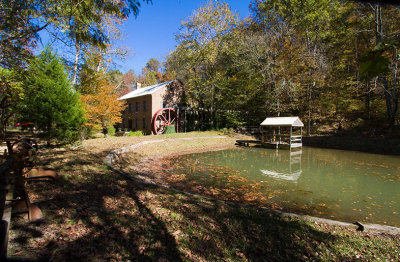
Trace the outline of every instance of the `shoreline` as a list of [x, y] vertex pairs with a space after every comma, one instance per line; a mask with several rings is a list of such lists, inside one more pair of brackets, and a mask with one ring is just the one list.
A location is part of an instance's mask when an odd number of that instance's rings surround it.
[[[372, 260], [399, 260], [400, 256], [398, 249], [400, 242], [399, 234], [389, 233], [366, 227], [364, 231], [357, 231], [355, 224], [331, 224], [329, 220], [313, 220], [307, 216], [297, 217], [296, 212], [286, 215], [279, 211], [231, 201], [222, 201], [200, 195], [176, 190], [140, 180], [137, 176], [121, 172], [115, 157], [140, 159], [147, 156], [189, 153], [193, 148], [195, 152], [209, 150], [211, 145], [214, 150], [221, 150], [226, 145], [233, 147], [237, 136], [220, 139], [200, 139], [182, 142], [171, 142], [170, 138], [187, 138], [211, 136], [220, 138], [221, 134], [216, 132], [194, 132], [196, 133], [168, 135], [156, 137], [113, 137], [88, 140], [78, 147], [44, 148], [38, 156], [41, 166], [55, 170], [60, 176], [60, 181], [27, 183], [27, 188], [31, 201], [40, 207], [45, 217], [43, 224], [31, 224], [22, 217], [15, 216], [11, 222], [9, 249], [9, 256], [14, 259], [69, 261], [79, 260], [83, 257], [91, 261], [226, 261], [259, 261], [268, 258], [272, 261], [313, 260], [335, 261]], [[163, 144], [152, 143], [143, 147], [139, 147], [130, 154], [114, 154], [112, 160], [115, 171], [104, 164], [104, 158], [116, 148], [130, 147], [139, 143], [146, 144], [145, 140], [168, 140]]]
[[[174, 191], [193, 196], [205, 198], [211, 200], [220, 201], [227, 204], [242, 207], [250, 207], [263, 210], [284, 216], [293, 218], [297, 218], [306, 221], [346, 227], [356, 230], [359, 226], [353, 223], [330, 219], [294, 213], [268, 207], [259, 206], [255, 204], [243, 203], [240, 201], [235, 201], [220, 199], [213, 196], [204, 195], [203, 192], [199, 192], [172, 187], [167, 183], [164, 182], [165, 177], [161, 174], [161, 169], [157, 169], [157, 167], [162, 167], [153, 164], [156, 162], [178, 156], [187, 154], [222, 150], [230, 148], [234, 148], [237, 146], [228, 144], [226, 145], [205, 147], [200, 150], [192, 149], [167, 153], [156, 157], [152, 156], [143, 158], [136, 166], [130, 166], [129, 169], [139, 176], [132, 176], [131, 172], [127, 172], [115, 167], [112, 162], [114, 157], [117, 154], [110, 152], [104, 163], [114, 171], [133, 181]], [[400, 228], [392, 226], [377, 224], [362, 224], [363, 228], [366, 232], [377, 233], [383, 233], [397, 236], [400, 235]], [[134, 145], [114, 150], [115, 151], [126, 153], [147, 143], [139, 143]], [[164, 142], [156, 140], [152, 142]]]
[[355, 136], [345, 135], [341, 136], [337, 135], [317, 135], [308, 137], [303, 135], [303, 146], [306, 146], [319, 148], [334, 149], [354, 151], [377, 154], [388, 155], [400, 155], [400, 138], [373, 137]]

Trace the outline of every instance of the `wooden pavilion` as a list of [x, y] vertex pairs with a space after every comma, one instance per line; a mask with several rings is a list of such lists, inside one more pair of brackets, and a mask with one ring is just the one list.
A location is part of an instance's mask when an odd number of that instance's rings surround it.
[[302, 148], [302, 129], [304, 125], [301, 120], [297, 117], [269, 117], [264, 120], [261, 124], [261, 146], [280, 148], [285, 147], [290, 149], [295, 148]]

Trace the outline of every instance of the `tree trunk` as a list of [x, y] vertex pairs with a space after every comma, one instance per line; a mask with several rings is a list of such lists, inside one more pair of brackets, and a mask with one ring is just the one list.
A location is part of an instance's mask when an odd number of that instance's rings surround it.
[[397, 79], [398, 61], [398, 51], [396, 47], [394, 53], [395, 57], [394, 76], [394, 80], [392, 93], [393, 107], [393, 117], [392, 122], [394, 126], [395, 123], [395, 119], [398, 108], [398, 96], [397, 83]]
[[102, 132], [103, 132], [105, 138], [109, 137], [108, 136], [108, 128], [105, 122], [102, 122], [102, 126], [103, 128]]
[[[394, 80], [392, 90], [389, 86], [389, 82], [386, 76], [382, 77], [382, 80], [384, 88], [386, 106], [387, 112], [388, 122], [390, 127], [393, 127], [395, 123], [395, 117], [398, 109], [397, 82], [397, 77], [398, 57], [397, 50], [395, 47], [394, 53], [395, 57], [394, 74]], [[382, 44], [383, 40], [383, 25], [381, 5], [379, 1], [375, 4], [375, 16], [376, 30], [375, 35], [376, 33], [376, 45]]]
[[[101, 60], [100, 58], [97, 64], [96, 71], [96, 72], [100, 72], [101, 66]], [[103, 57], [103, 54], [100, 48], [99, 51], [100, 57]]]
[[214, 123], [215, 125], [214, 112], [214, 94], [215, 88], [216, 87], [212, 86], [212, 95], [211, 100], [210, 117], [210, 124], [211, 128], [215, 128]]
[[366, 99], [365, 103], [366, 102], [367, 118], [369, 121], [371, 118], [370, 102], [371, 98], [370, 87], [370, 82], [368, 81], [366, 85], [367, 90], [366, 91]]
[[10, 110], [11, 106], [13, 106], [8, 103], [8, 96], [4, 96], [1, 100], [0, 105], [1, 114], [0, 118], [0, 140], [4, 140], [5, 139], [6, 131], [6, 127], [9, 119], [12, 115], [11, 111]]
[[381, 6], [379, 2], [376, 3], [375, 12], [375, 16], [376, 30], [375, 35], [376, 33], [376, 43], [377, 45], [382, 42], [383, 39], [382, 38], [383, 34], [382, 29], [382, 21], [381, 10]]
[[389, 127], [393, 127], [395, 123], [395, 118], [397, 110], [398, 104], [398, 102], [396, 98], [390, 93], [389, 84], [385, 76], [382, 81], [384, 86], [385, 99], [387, 111], [387, 115], [388, 119]]
[[307, 136], [310, 136], [311, 134], [311, 128], [312, 118], [313, 100], [313, 91], [315, 87], [316, 83], [314, 80], [312, 85], [308, 85], [308, 113], [307, 130]]
[[73, 70], [72, 83], [73, 87], [75, 87], [77, 78], [78, 65], [80, 52], [80, 43], [75, 39], [76, 42], [75, 43], [76, 51], [74, 65]]

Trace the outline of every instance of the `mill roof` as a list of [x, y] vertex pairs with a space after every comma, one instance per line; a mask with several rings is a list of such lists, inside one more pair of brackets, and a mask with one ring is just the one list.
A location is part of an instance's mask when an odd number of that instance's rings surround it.
[[140, 88], [130, 92], [119, 98], [118, 100], [124, 100], [136, 97], [144, 96], [147, 95], [152, 94], [158, 90], [159, 90], [176, 80], [172, 80], [172, 81], [165, 82], [153, 85]]
[[267, 117], [261, 124], [261, 126], [287, 126], [300, 127], [304, 127], [304, 125], [300, 119], [298, 118], [300, 117]]

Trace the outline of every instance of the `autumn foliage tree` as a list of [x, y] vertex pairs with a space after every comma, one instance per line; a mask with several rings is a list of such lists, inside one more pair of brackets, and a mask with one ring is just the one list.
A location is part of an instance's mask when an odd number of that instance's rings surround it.
[[124, 102], [117, 100], [118, 96], [113, 87], [106, 80], [102, 79], [96, 83], [97, 85], [96, 92], [86, 94], [82, 95], [82, 101], [84, 102], [84, 106], [86, 113], [85, 115], [89, 121], [85, 124], [90, 127], [97, 128], [101, 127], [106, 128], [112, 125], [121, 121], [121, 113], [124, 108]]
[[199, 125], [194, 129], [201, 129], [247, 125], [258, 125], [267, 116], [279, 116], [298, 115], [306, 124], [307, 134], [323, 131], [340, 131], [368, 132], [369, 126], [380, 126], [383, 133], [385, 124], [396, 132], [396, 126], [400, 123], [399, 104], [400, 91], [398, 82], [399, 46], [398, 34], [399, 20], [398, 7], [375, 3], [366, 4], [355, 1], [325, 0], [251, 0], [250, 5], [250, 17], [239, 21], [228, 5], [220, 1], [208, 1], [183, 22], [177, 35], [178, 46], [167, 58], [165, 71], [171, 73], [185, 85], [188, 103], [196, 115]]
[[201, 112], [201, 129], [216, 127], [217, 123], [216, 119], [221, 108], [222, 86], [225, 82], [224, 74], [229, 70], [221, 63], [221, 55], [229, 51], [227, 47], [227, 37], [232, 30], [239, 24], [239, 18], [237, 14], [231, 10], [228, 4], [220, 1], [208, 1], [202, 6], [193, 12], [191, 16], [186, 20], [182, 21], [180, 29], [176, 36], [178, 43], [178, 47], [167, 57], [167, 71], [175, 73], [177, 78], [184, 82], [192, 107]]
[[[73, 87], [78, 82], [77, 75], [81, 65], [80, 61], [85, 49], [93, 46], [103, 48], [108, 46], [115, 39], [118, 26], [131, 15], [137, 16], [142, 3], [151, 3], [151, 0], [102, 0], [98, 1], [86, 0], [48, 0], [44, 1], [30, 0], [1, 0], [0, 5], [0, 77], [2, 81], [0, 95], [1, 104], [0, 109], [1, 128], [4, 132], [7, 121], [13, 113], [19, 109], [15, 106], [21, 100], [16, 88], [26, 74], [25, 69], [30, 65], [30, 60], [34, 58], [33, 49], [37, 47], [37, 42], [40, 38], [39, 33], [46, 30], [51, 42], [64, 45], [63, 61], [72, 74], [72, 81]], [[124, 55], [126, 51], [113, 48], [103, 50], [110, 56]], [[70, 55], [72, 51], [76, 51], [74, 55]]]
[[142, 73], [139, 77], [139, 82], [144, 86], [148, 86], [156, 84], [161, 82], [162, 80], [162, 74], [159, 69], [160, 69], [160, 63], [157, 59], [151, 58], [146, 64], [146, 66], [142, 69]]
[[[80, 72], [81, 78], [81, 83], [78, 87], [78, 89], [82, 94], [82, 100], [86, 112], [85, 115], [87, 119], [86, 127], [89, 129], [107, 128], [121, 121], [121, 114], [124, 107], [124, 102], [119, 100], [118, 101], [119, 95], [114, 85], [109, 82], [109, 78], [105, 72], [107, 69], [102, 61], [104, 59], [98, 49], [92, 49], [90, 53], [87, 54], [84, 69]], [[104, 66], [99, 66], [100, 64]]]

